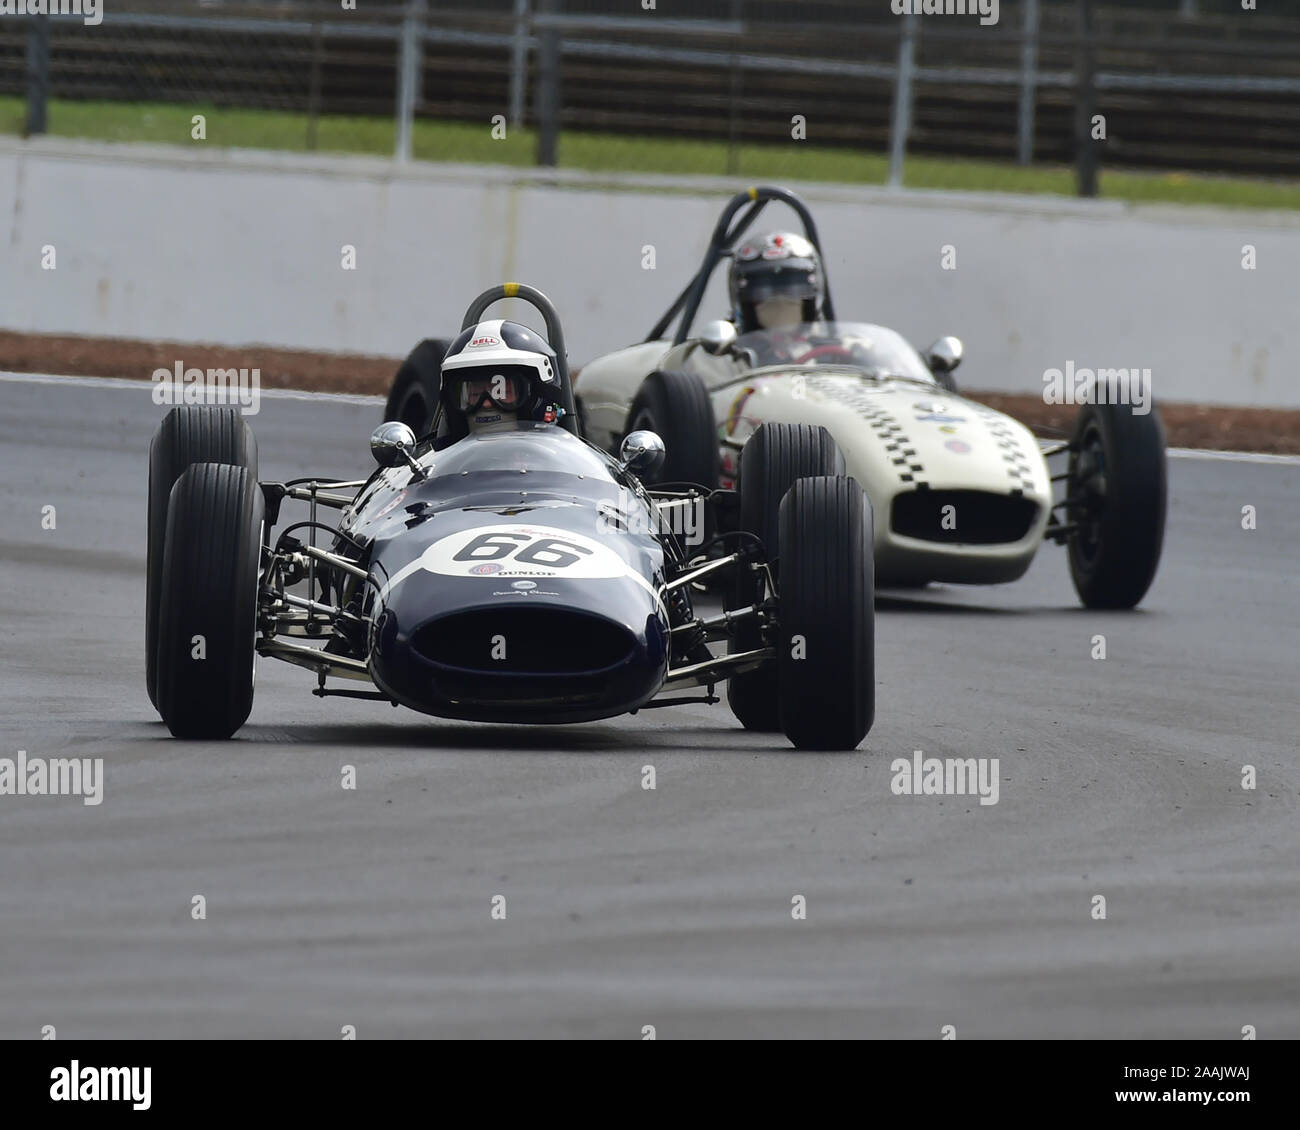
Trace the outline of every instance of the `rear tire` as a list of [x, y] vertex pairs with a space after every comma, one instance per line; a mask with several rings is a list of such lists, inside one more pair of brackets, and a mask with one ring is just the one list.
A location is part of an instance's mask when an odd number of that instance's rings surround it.
[[[795, 482], [802, 478], [844, 475], [845, 462], [832, 436], [823, 426], [766, 423], [760, 426], [742, 449], [740, 463], [740, 528], [761, 538], [775, 578], [779, 578], [779, 518], [782, 499]], [[745, 729], [763, 732], [778, 732], [782, 729], [777, 695], [778, 673], [776, 663], [729, 678], [728, 704]], [[738, 625], [728, 644], [729, 654], [760, 648], [763, 643], [758, 624], [749, 619]], [[728, 610], [753, 604], [762, 594], [743, 577], [725, 597]]]
[[234, 407], [187, 405], [172, 408], [158, 427], [150, 444], [147, 545], [146, 640], [146, 681], [150, 701], [156, 706], [158, 631], [157, 626], [168, 503], [173, 486], [189, 467], [198, 463], [226, 464], [246, 469], [255, 482], [258, 474], [258, 455], [255, 437], [238, 410]]
[[425, 339], [413, 349], [396, 373], [385, 406], [384, 421], [400, 421], [411, 427], [418, 439], [427, 436], [432, 429], [433, 421], [439, 401], [441, 385], [441, 365], [449, 343], [439, 339]]
[[695, 374], [672, 371], [656, 371], [642, 382], [629, 411], [624, 434], [643, 429], [656, 432], [664, 441], [666, 457], [662, 467], [646, 482], [659, 483], [692, 483], [710, 490], [716, 489], [720, 470], [720, 450], [717, 427], [710, 398], [702, 380]]
[[226, 740], [248, 719], [253, 697], [257, 598], [264, 510], [263, 494], [255, 478], [246, 469], [208, 463], [192, 466], [176, 483], [169, 498], [158, 625], [157, 705], [171, 733], [177, 738]]
[[848, 750], [858, 747], [874, 722], [874, 584], [873, 529], [870, 502], [859, 484], [847, 477], [800, 479], [786, 494], [780, 508], [781, 575], [779, 609], [779, 697], [782, 728], [796, 748], [814, 750]]
[[1069, 508], [1069, 518], [1080, 526], [1067, 541], [1071, 578], [1084, 606], [1099, 609], [1131, 609], [1141, 601], [1154, 579], [1162, 551], [1167, 502], [1165, 434], [1160, 416], [1154, 408], [1146, 415], [1135, 415], [1130, 406], [1118, 404], [1087, 404], [1080, 408], [1069, 465], [1068, 494], [1087, 499], [1081, 506]]

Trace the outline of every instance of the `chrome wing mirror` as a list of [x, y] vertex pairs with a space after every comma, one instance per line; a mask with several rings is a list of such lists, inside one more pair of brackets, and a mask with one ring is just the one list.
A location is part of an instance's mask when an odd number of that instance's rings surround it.
[[653, 474], [662, 466], [666, 457], [666, 450], [663, 440], [657, 433], [647, 430], [639, 430], [629, 433], [623, 440], [620, 447], [620, 466], [640, 478]]
[[699, 341], [702, 347], [708, 354], [716, 356], [728, 353], [738, 337], [736, 328], [731, 322], [723, 320], [717, 320], [708, 323], [702, 328]]
[[404, 462], [410, 466], [420, 480], [427, 478], [427, 472], [412, 455], [417, 440], [412, 429], [406, 424], [399, 421], [389, 421], [382, 424], [373, 431], [370, 438], [370, 447], [372, 455], [379, 466], [389, 468], [400, 465]]

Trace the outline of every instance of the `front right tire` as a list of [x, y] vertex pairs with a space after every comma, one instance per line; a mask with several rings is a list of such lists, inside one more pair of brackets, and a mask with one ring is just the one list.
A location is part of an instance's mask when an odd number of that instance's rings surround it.
[[440, 396], [441, 380], [441, 366], [449, 342], [439, 339], [425, 339], [414, 348], [399, 368], [395, 376], [385, 405], [384, 422], [400, 421], [411, 427], [417, 438], [424, 438], [431, 431]]
[[200, 463], [225, 464], [246, 469], [255, 482], [258, 475], [258, 450], [254, 435], [237, 408], [225, 406], [184, 405], [172, 408], [159, 425], [150, 444], [149, 459], [145, 629], [146, 637], [146, 685], [151, 702], [157, 707], [158, 608], [162, 585], [164, 545], [168, 514], [168, 501], [174, 485], [191, 466]]
[[689, 483], [711, 490], [716, 489], [720, 470], [720, 447], [717, 427], [710, 398], [702, 381], [696, 374], [676, 371], [655, 371], [643, 381], [629, 410], [624, 435], [643, 429], [657, 433], [664, 442], [666, 453], [664, 464], [647, 483]]
[[223, 740], [233, 735], [250, 715], [253, 697], [257, 602], [265, 500], [257, 480], [244, 468], [203, 462], [190, 467], [175, 483], [168, 502], [158, 619], [157, 706], [171, 733], [177, 738]]

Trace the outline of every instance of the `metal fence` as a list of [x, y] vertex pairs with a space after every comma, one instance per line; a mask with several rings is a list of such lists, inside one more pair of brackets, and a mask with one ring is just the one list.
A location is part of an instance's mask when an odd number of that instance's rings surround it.
[[[137, 104], [145, 137], [150, 114], [162, 134], [174, 128], [167, 108], [269, 111], [251, 143], [392, 152], [399, 158], [440, 156], [438, 143], [424, 141], [424, 124], [460, 122], [528, 131], [540, 163], [565, 161], [570, 139], [597, 137], [606, 163], [619, 165], [619, 146], [649, 138], [699, 142], [699, 160], [708, 171], [737, 171], [748, 148], [788, 146], [801, 127], [809, 146], [890, 157], [893, 179], [905, 182], [903, 154], [1051, 163], [1100, 161], [1113, 166], [1300, 176], [1300, 4], [1292, 0], [1285, 15], [1243, 10], [1237, 0], [1150, 0], [1114, 5], [1094, 0], [1001, 0], [996, 25], [981, 25], [977, 16], [895, 16], [888, 0], [661, 0], [650, 10], [630, 0], [365, 0], [348, 12], [335, 0], [103, 0], [104, 21], [94, 28], [73, 17], [48, 20], [48, 50], [42, 47], [42, 19], [0, 17], [0, 93], [28, 98], [27, 127], [41, 129], [43, 97], [54, 99], [51, 128], [81, 112], [92, 132], [94, 104]], [[1094, 114], [1105, 118], [1105, 139], [1092, 138]]]

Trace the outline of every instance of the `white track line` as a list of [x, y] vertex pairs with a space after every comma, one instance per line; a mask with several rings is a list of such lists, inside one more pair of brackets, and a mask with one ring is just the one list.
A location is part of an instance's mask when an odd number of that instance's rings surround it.
[[1300, 465], [1300, 455], [1222, 451], [1202, 449], [1167, 448], [1168, 457], [1175, 458], [1224, 461], [1231, 462], [1286, 465]]
[[[153, 382], [149, 380], [100, 377], [68, 376], [45, 374], [17, 373], [0, 371], [0, 382], [65, 385], [72, 387], [124, 389], [138, 391], [153, 388]], [[314, 400], [323, 398], [334, 402], [367, 404], [382, 403], [386, 397], [379, 395], [371, 395], [317, 392], [289, 389], [260, 389], [259, 394], [261, 398], [295, 400]]]
[[[106, 388], [142, 391], [153, 387], [153, 381], [118, 378], [68, 376], [6, 372], [0, 371], [0, 383], [58, 384], [73, 387]], [[1168, 455], [1173, 458], [1294, 466], [1300, 465], [1300, 455], [1241, 452], [1179, 448], [1168, 448]], [[384, 402], [384, 396], [305, 391], [288, 389], [262, 389], [259, 394], [262, 398], [289, 400], [324, 400], [342, 403], [372, 405]]]

